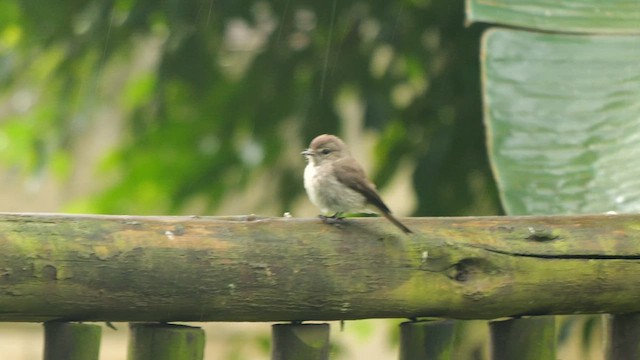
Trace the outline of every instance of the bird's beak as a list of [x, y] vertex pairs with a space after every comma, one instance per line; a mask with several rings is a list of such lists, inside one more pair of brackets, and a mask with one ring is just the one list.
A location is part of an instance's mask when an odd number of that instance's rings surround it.
[[310, 149], [307, 149], [303, 151], [300, 153], [306, 157], [308, 157], [314, 155], [314, 151]]

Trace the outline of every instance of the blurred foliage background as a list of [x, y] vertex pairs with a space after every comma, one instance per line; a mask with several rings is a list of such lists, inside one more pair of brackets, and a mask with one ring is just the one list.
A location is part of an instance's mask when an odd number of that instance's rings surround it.
[[478, 61], [480, 26], [464, 27], [463, 1], [428, 0], [380, 1], [233, 1], [69, 0], [53, 3], [30, 0], [10, 0], [0, 3], [0, 162], [32, 178], [53, 172], [62, 182], [77, 164], [78, 153], [86, 152], [88, 133], [104, 131], [113, 145], [93, 162], [80, 164], [90, 175], [96, 191], [67, 203], [62, 209], [75, 212], [148, 214], [217, 213], [224, 199], [252, 188], [262, 179], [265, 191], [256, 192], [251, 205], [239, 211], [277, 215], [290, 210], [303, 193], [301, 151], [315, 135], [325, 133], [347, 134], [349, 129], [374, 135], [370, 176], [383, 189], [402, 164], [408, 164], [405, 176], [411, 176], [416, 201], [407, 214], [423, 216], [498, 214], [500, 210], [487, 159], [481, 116]]
[[[58, 211], [119, 214], [194, 214], [221, 215], [233, 212], [277, 216], [288, 210], [298, 217], [315, 214], [303, 193], [301, 150], [319, 133], [335, 133], [344, 137], [367, 168], [393, 210], [402, 215], [431, 216], [485, 215], [502, 214], [488, 163], [482, 119], [479, 66], [481, 25], [465, 27], [463, 0], [338, 1], [174, 0], [65, 0], [50, 2], [30, 0], [5, 0], [0, 2], [0, 192], [4, 211]], [[511, 6], [527, 13], [523, 18], [503, 11], [516, 1], [470, 3], [475, 20], [501, 21], [523, 27], [575, 31], [587, 26], [604, 26], [607, 34], [637, 29], [637, 10], [614, 0], [594, 6], [590, 1], [557, 2], [571, 10], [553, 18], [550, 2], [534, 1], [525, 7]], [[394, 319], [349, 322], [343, 335], [334, 323], [334, 359], [396, 359], [397, 323]], [[244, 359], [266, 358], [270, 347], [267, 324], [204, 324], [208, 335], [207, 358]], [[602, 330], [595, 316], [559, 322], [559, 342], [581, 354], [566, 358], [587, 358]], [[15, 359], [41, 359], [41, 347], [22, 342], [30, 334], [41, 342], [41, 327], [37, 324], [1, 324], [0, 353]], [[487, 358], [486, 322], [464, 322], [465, 338], [456, 347], [456, 358]], [[104, 330], [101, 359], [126, 358], [126, 325], [119, 324], [120, 331]], [[509, 109], [519, 96], [510, 90], [497, 98]], [[566, 110], [579, 125], [584, 120], [562, 102], [551, 120]], [[564, 70], [549, 78], [552, 90], [560, 77], [574, 74]], [[496, 114], [513, 120], [523, 115], [511, 116], [498, 106]], [[553, 128], [543, 139], [566, 136]], [[593, 61], [583, 61], [596, 74], [602, 71]], [[521, 75], [521, 57], [515, 58], [516, 75]], [[634, 92], [628, 99], [628, 109], [635, 109]], [[584, 84], [574, 90], [583, 98]], [[610, 92], [617, 105], [619, 91]], [[390, 190], [398, 183], [403, 185], [401, 191]], [[586, 81], [599, 92], [599, 83]], [[523, 94], [532, 94], [528, 82]], [[620, 67], [603, 66], [616, 73]], [[526, 173], [521, 179], [536, 180]], [[546, 168], [527, 166], [532, 171]]]
[[[393, 209], [401, 215], [431, 216], [486, 215], [502, 213], [487, 160], [481, 109], [479, 54], [481, 26], [465, 27], [462, 0], [343, 1], [169, 0], [66, 0], [54, 2], [7, 0], [0, 2], [0, 163], [5, 211], [59, 211], [116, 214], [193, 214], [222, 215], [231, 212], [278, 216], [307, 204], [302, 184], [304, 161], [299, 153], [319, 133], [334, 133], [344, 137], [367, 167]], [[207, 351], [229, 359], [256, 358], [269, 352], [265, 324], [229, 325], [212, 327], [218, 345], [207, 344]], [[335, 341], [336, 356], [352, 359], [386, 358], [373, 343], [394, 347], [397, 322], [347, 323], [346, 336], [365, 343], [370, 352], [358, 355]], [[411, 186], [398, 201], [385, 196], [385, 189], [397, 178]], [[103, 346], [103, 358], [123, 358], [125, 349], [121, 346]], [[481, 358], [483, 338], [461, 350]], [[472, 326], [476, 335], [487, 331], [483, 322]], [[104, 344], [112, 344], [110, 329], [105, 329]], [[45, 199], [53, 193], [55, 205], [46, 206]], [[123, 354], [104, 353], [119, 348]], [[220, 351], [219, 343], [232, 344]]]

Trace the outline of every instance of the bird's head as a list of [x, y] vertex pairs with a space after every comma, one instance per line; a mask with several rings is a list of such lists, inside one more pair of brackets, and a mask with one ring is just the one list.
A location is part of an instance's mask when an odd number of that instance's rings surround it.
[[323, 134], [318, 136], [312, 140], [308, 149], [304, 150], [301, 154], [313, 165], [319, 165], [328, 161], [334, 161], [343, 157], [349, 155], [349, 151], [345, 143], [341, 139], [336, 136], [327, 134]]

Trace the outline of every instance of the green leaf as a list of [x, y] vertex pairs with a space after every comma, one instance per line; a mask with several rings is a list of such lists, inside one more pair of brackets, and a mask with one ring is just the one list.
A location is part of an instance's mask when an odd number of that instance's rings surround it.
[[510, 30], [493, 30], [484, 35], [482, 53], [483, 87], [490, 156], [503, 204], [509, 215], [529, 214], [598, 213], [607, 211], [638, 212], [640, 207], [640, 38], [625, 36], [591, 36], [532, 33]]
[[488, 22], [498, 24], [551, 31], [620, 34], [640, 34], [640, 2], [632, 0], [612, 0], [604, 1], [582, 0], [559, 0], [555, 1], [543, 0], [467, 0], [467, 17], [468, 21]]

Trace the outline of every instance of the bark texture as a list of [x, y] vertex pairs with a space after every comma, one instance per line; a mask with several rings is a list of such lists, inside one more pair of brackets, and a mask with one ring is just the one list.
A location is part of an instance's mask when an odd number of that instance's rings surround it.
[[289, 321], [431, 316], [466, 319], [482, 319], [541, 314], [624, 313], [640, 311], [640, 215], [611, 215], [532, 217], [416, 218], [402, 220], [416, 233], [407, 236], [385, 220], [377, 218], [349, 219], [338, 225], [327, 225], [316, 219], [237, 217], [151, 217], [37, 214], [0, 214], [0, 321]]

